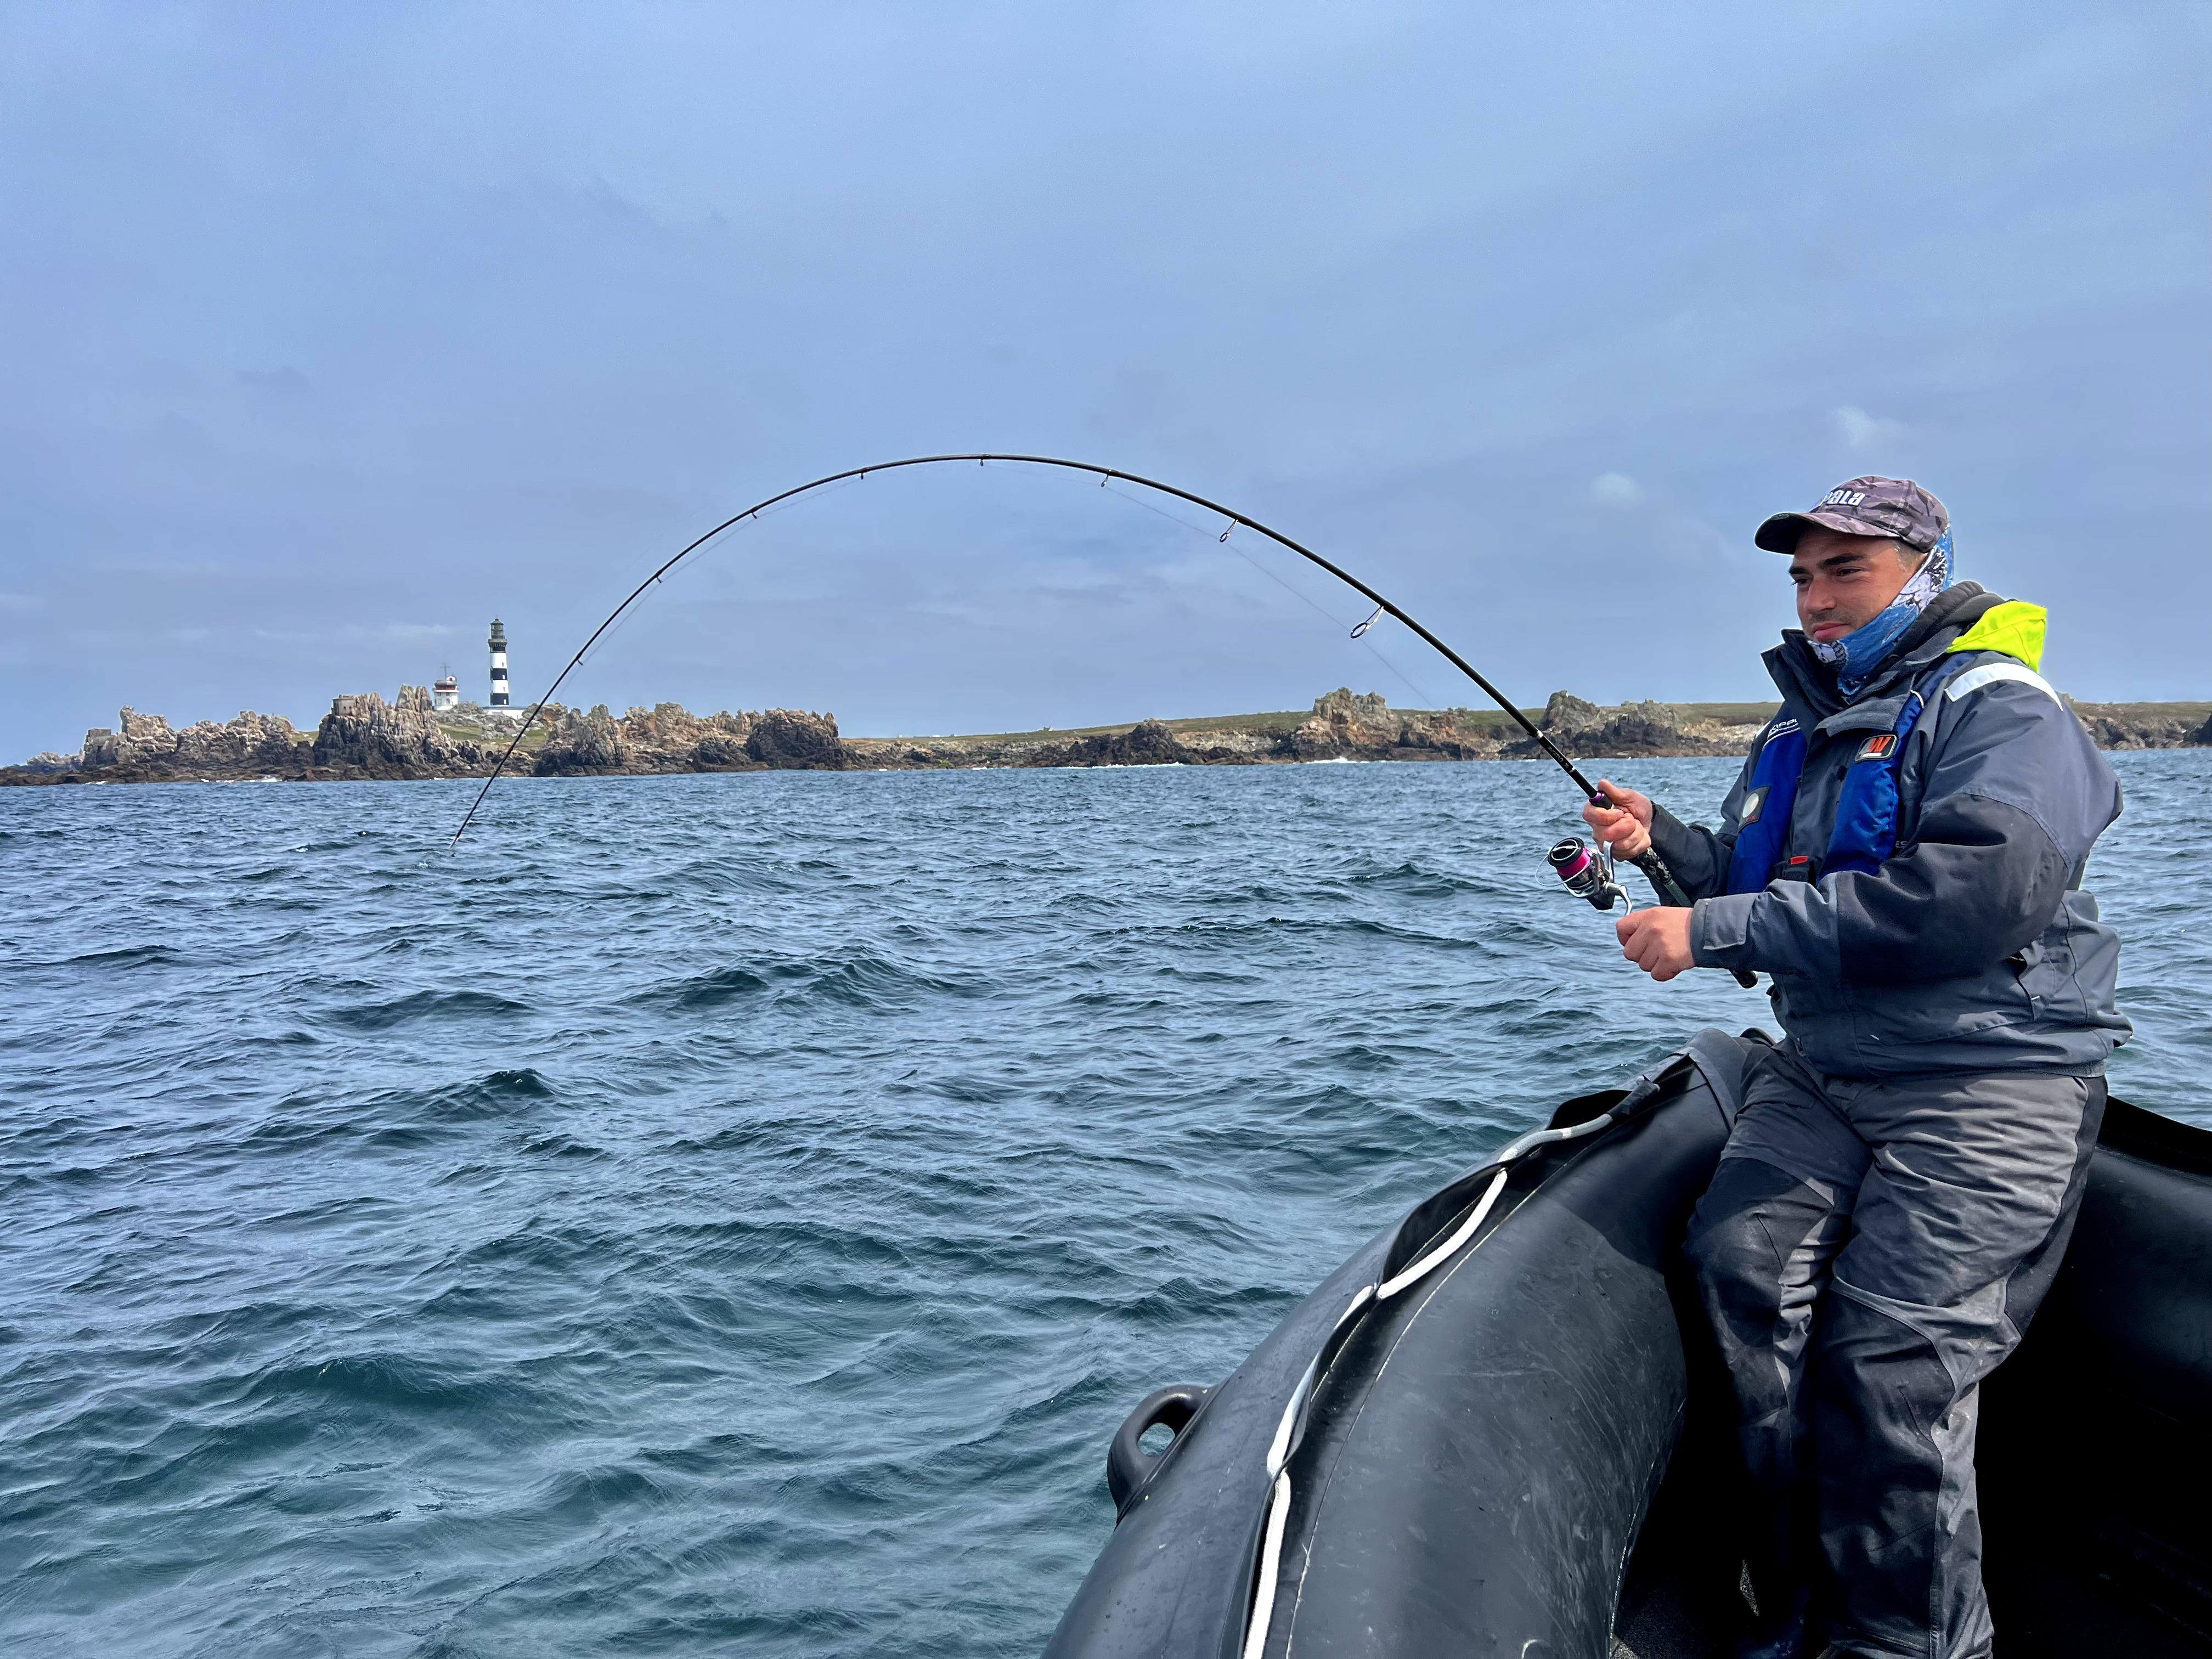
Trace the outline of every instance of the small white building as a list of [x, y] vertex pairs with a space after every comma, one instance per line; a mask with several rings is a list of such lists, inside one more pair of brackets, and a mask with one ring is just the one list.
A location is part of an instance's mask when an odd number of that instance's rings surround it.
[[448, 710], [457, 707], [459, 701], [459, 693], [458, 678], [447, 668], [434, 683], [431, 689], [431, 701], [434, 710]]

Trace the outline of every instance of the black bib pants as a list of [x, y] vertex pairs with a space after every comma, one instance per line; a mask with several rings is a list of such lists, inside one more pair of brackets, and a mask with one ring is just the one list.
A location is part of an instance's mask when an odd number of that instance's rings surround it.
[[1736, 1394], [1739, 1438], [1759, 1504], [1746, 1553], [1763, 1612], [1809, 1594], [1814, 1626], [1850, 1653], [1925, 1659], [1988, 1659], [1993, 1632], [1984, 1589], [1973, 1463], [1979, 1384], [2017, 1344], [2062, 1261], [2104, 1110], [2105, 1079], [2018, 1071], [1855, 1080], [1816, 1073], [1787, 1042], [1757, 1061], [1718, 1170], [1692, 1218], [1686, 1249]]

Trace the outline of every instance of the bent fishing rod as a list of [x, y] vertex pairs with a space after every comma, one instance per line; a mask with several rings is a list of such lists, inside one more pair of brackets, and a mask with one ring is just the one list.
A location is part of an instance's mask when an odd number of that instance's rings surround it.
[[[1574, 760], [1475, 667], [1401, 606], [1336, 563], [1247, 514], [1176, 486], [1094, 463], [1036, 455], [979, 453], [911, 457], [839, 471], [778, 493], [735, 514], [691, 542], [644, 579], [593, 631], [530, 710], [455, 831], [447, 851], [454, 852], [483, 802], [544, 708], [599, 639], [648, 591], [689, 556], [720, 535], [765, 510], [832, 484], [905, 468], [974, 462], [980, 466], [996, 462], [1063, 470], [1098, 477], [1102, 488], [1115, 479], [1190, 503], [1249, 529], [1317, 567], [1374, 603], [1377, 612], [1352, 631], [1359, 638], [1382, 613], [1399, 620], [1481, 690], [1570, 777], [1585, 801], [1605, 805], [1610, 799], [1583, 774]], [[1684, 908], [1692, 902], [1656, 847], [1629, 860], [1645, 875], [1662, 906]], [[1553, 860], [1574, 892], [1607, 909], [1620, 889], [1583, 890], [1560, 860]], [[1755, 981], [1740, 971], [1736, 976], [1747, 986]]]

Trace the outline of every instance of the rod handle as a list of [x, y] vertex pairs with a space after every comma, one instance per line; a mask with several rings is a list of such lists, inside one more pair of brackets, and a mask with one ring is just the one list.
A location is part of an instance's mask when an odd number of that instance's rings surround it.
[[[1649, 879], [1662, 905], [1668, 908], [1689, 908], [1692, 902], [1674, 877], [1670, 868], [1656, 849], [1651, 849], [1631, 860]], [[1730, 969], [1737, 982], [1748, 989], [1757, 984], [1756, 975], [1747, 970]]]

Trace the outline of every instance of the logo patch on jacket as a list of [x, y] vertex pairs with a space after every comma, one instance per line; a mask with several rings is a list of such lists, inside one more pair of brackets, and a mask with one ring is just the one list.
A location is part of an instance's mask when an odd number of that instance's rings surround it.
[[1897, 749], [1899, 739], [1894, 732], [1882, 732], [1869, 738], [1855, 757], [1855, 763], [1873, 760], [1887, 760]]
[[1746, 797], [1739, 822], [1740, 825], [1748, 825], [1759, 822], [1769, 790], [1763, 787], [1750, 791]]

